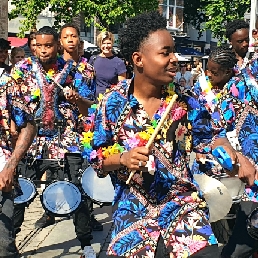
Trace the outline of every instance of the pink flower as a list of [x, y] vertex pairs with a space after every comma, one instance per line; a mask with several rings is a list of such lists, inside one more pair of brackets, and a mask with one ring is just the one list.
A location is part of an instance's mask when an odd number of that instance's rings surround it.
[[234, 82], [231, 88], [232, 95], [236, 97], [239, 95], [239, 92], [235, 84]]
[[157, 231], [154, 231], [150, 233], [151, 238], [155, 241], [158, 241], [158, 239], [160, 235], [161, 234]]
[[90, 153], [90, 160], [95, 159], [97, 156], [97, 152], [98, 151], [94, 150]]
[[130, 148], [134, 148], [138, 146], [140, 141], [140, 139], [136, 138], [130, 138], [126, 140], [128, 141], [127, 142]]
[[186, 114], [186, 110], [185, 110], [180, 107], [177, 108], [172, 110], [171, 114], [172, 116], [172, 120], [175, 121], [180, 119]]

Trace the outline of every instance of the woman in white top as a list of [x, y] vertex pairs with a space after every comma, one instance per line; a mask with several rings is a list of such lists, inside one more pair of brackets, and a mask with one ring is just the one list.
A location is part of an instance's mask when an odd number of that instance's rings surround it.
[[177, 72], [175, 77], [174, 82], [179, 83], [180, 79], [183, 77], [186, 81], [186, 86], [191, 86], [189, 87], [193, 86], [193, 76], [191, 72], [186, 70], [186, 64], [184, 63], [179, 64], [180, 70], [181, 71]]

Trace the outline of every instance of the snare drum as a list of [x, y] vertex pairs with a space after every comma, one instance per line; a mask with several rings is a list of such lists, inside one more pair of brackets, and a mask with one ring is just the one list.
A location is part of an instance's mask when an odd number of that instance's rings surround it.
[[41, 198], [42, 205], [45, 210], [55, 215], [60, 217], [65, 216], [63, 217], [68, 216], [75, 212], [79, 207], [82, 201], [82, 195], [80, 191], [73, 183], [66, 181], [55, 181], [46, 187], [42, 193]]
[[23, 193], [23, 194], [19, 196], [14, 199], [14, 204], [24, 204], [28, 205], [33, 201], [37, 194], [37, 192], [35, 184], [31, 181], [27, 179], [23, 178], [18, 178], [18, 181], [20, 185], [21, 189]]
[[99, 203], [104, 204], [111, 204], [113, 201], [115, 192], [114, 187], [112, 183], [111, 178], [109, 175], [104, 178], [99, 178], [96, 173], [91, 166], [86, 169], [82, 175], [81, 180], [82, 187], [85, 193], [94, 201], [99, 204]]

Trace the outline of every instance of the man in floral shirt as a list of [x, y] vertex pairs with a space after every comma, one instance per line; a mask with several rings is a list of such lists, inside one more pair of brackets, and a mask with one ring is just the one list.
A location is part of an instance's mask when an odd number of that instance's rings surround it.
[[[25, 154], [29, 147], [35, 135], [35, 125], [33, 121], [33, 116], [23, 100], [21, 92], [16, 88], [13, 85], [10, 81], [11, 78], [6, 74], [2, 74], [0, 78], [0, 133], [1, 137], [0, 150], [0, 223], [0, 257], [10, 257], [14, 258], [19, 257], [15, 243], [13, 221], [13, 198], [21, 193], [15, 172], [16, 167], [21, 159]], [[14, 122], [19, 133], [18, 138], [17, 136], [15, 147], [12, 144], [12, 135], [10, 121]], [[14, 191], [12, 190], [12, 186], [14, 186]]]
[[[197, 183], [193, 180], [189, 165], [189, 154], [192, 150], [191, 134], [199, 136], [199, 144], [203, 143], [204, 148], [208, 144], [212, 147], [223, 144], [234, 161], [236, 157], [235, 152], [225, 137], [225, 130], [219, 126], [212, 126], [207, 110], [202, 110], [198, 115], [191, 112], [199, 108], [199, 102], [192, 96], [191, 92], [179, 92], [176, 85], [176, 91], [178, 98], [150, 149], [145, 147], [175, 92], [163, 86], [172, 82], [177, 69], [177, 59], [174, 54], [174, 43], [170, 34], [166, 29], [166, 20], [157, 11], [140, 15], [128, 20], [125, 27], [119, 34], [119, 39], [121, 52], [125, 58], [133, 63], [135, 76], [132, 80], [123, 81], [106, 93], [100, 103], [95, 116], [92, 143], [92, 149], [85, 143], [85, 151], [88, 155], [93, 167], [101, 178], [110, 173], [115, 183], [116, 192], [114, 200], [114, 228], [107, 253], [108, 257], [152, 258], [189, 257], [220, 257], [216, 239], [208, 222], [209, 216], [205, 201], [199, 193]], [[126, 183], [132, 170], [136, 171], [131, 180]], [[194, 116], [193, 123], [189, 121], [190, 115]], [[154, 171], [147, 172], [154, 166]]]
[[[28, 58], [17, 65], [11, 75], [15, 82], [19, 82], [27, 107], [34, 115], [35, 120], [37, 124], [37, 135], [27, 154], [27, 159], [36, 159], [32, 167], [32, 171], [26, 171], [27, 176], [40, 179], [42, 175], [47, 169], [59, 179], [64, 179], [64, 171], [60, 163], [64, 161], [65, 167], [68, 171], [73, 171], [72, 182], [79, 185], [79, 171], [82, 167], [83, 160], [80, 151], [80, 139], [83, 128], [80, 118], [81, 114], [86, 115], [89, 106], [93, 104], [94, 96], [94, 91], [89, 90], [93, 81], [93, 68], [85, 62], [78, 65], [81, 67], [73, 67], [73, 60], [66, 61], [61, 57], [57, 57], [58, 43], [58, 33], [47, 25], [36, 32], [36, 51], [38, 58], [34, 57]], [[81, 244], [82, 250], [86, 246], [91, 246], [90, 242], [92, 238], [90, 224], [90, 214], [87, 204], [83, 203], [73, 216], [74, 220], [76, 234]], [[36, 227], [45, 227], [56, 222], [54, 217], [44, 214], [42, 218], [37, 221]], [[23, 221], [18, 221], [16, 225], [21, 223]], [[80, 83], [84, 86], [84, 91], [81, 86]], [[79, 85], [81, 90], [77, 91]], [[87, 94], [83, 94], [86, 90]]]

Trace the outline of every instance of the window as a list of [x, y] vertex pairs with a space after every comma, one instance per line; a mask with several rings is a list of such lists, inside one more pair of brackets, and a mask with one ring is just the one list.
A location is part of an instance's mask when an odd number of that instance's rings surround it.
[[183, 16], [184, 0], [161, 0], [160, 3], [160, 8], [163, 15], [164, 16], [166, 17], [167, 21], [167, 28], [170, 29], [178, 30], [183, 31]]

